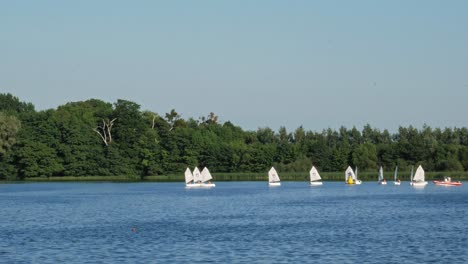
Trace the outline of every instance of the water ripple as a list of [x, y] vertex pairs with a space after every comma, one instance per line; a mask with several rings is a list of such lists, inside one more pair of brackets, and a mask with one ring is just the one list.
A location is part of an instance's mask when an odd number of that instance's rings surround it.
[[279, 188], [268, 188], [265, 183], [251, 182], [218, 183], [214, 190], [187, 190], [179, 183], [142, 183], [122, 184], [102, 183], [0, 184], [0, 263], [311, 263], [467, 263], [468, 255], [464, 247], [467, 243], [468, 192], [465, 187], [449, 189], [432, 186], [419, 190], [406, 186], [380, 186], [370, 183], [352, 187], [339, 183], [330, 183], [318, 188], [311, 188], [305, 183], [285, 183]]

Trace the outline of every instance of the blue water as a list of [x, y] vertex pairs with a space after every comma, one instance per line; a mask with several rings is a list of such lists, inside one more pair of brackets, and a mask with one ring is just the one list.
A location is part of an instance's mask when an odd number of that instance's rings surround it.
[[50, 183], [0, 184], [0, 263], [313, 263], [468, 263], [468, 182], [460, 187], [444, 187], [431, 185], [417, 189], [409, 186], [407, 182], [399, 186], [380, 186], [375, 183], [365, 182], [360, 186], [348, 186], [340, 182], [327, 182], [322, 187], [310, 187], [304, 182], [283, 182], [281, 187], [269, 188], [264, 182], [218, 182], [215, 189], [186, 190], [182, 183]]

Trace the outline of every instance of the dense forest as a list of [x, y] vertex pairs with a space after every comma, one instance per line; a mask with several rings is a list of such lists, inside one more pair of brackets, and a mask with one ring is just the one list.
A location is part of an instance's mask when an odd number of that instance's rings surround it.
[[289, 133], [284, 126], [276, 132], [269, 128], [260, 128], [255, 131], [246, 131], [228, 121], [221, 124], [213, 112], [204, 117], [184, 120], [174, 109], [163, 115], [149, 111], [142, 111], [137, 103], [125, 100], [119, 100], [113, 104], [95, 99], [68, 103], [55, 109], [36, 111], [32, 103], [23, 102], [11, 94], [0, 94], [0, 180], [19, 180], [35, 177], [66, 176], [94, 176], [135, 175], [143, 179], [147, 176], [174, 173], [183, 173], [186, 167], [208, 166], [212, 172], [266, 172], [272, 165], [285, 172], [308, 171], [312, 163], [322, 171], [343, 171], [349, 165], [359, 167], [361, 171], [377, 170], [379, 165], [391, 171], [396, 165], [403, 169], [415, 164], [422, 164], [428, 171], [459, 171], [468, 170], [468, 128], [433, 128], [425, 126], [421, 129], [401, 127], [393, 135], [386, 130], [381, 131], [368, 125], [359, 130], [354, 127], [350, 129], [342, 127], [338, 130], [326, 129], [320, 132], [307, 131], [300, 127]]

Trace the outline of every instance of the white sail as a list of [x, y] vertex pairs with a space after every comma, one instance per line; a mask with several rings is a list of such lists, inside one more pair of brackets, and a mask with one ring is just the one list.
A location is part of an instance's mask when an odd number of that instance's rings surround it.
[[310, 181], [313, 182], [311, 181], [316, 181], [321, 180], [321, 176], [319, 174], [317, 170], [313, 165], [310, 171]]
[[188, 167], [185, 172], [185, 182], [187, 183], [191, 182], [194, 178], [192, 173]]
[[202, 178], [201, 174], [198, 168], [196, 166], [195, 169], [193, 171], [193, 178], [195, 183], [199, 182], [203, 179]]
[[394, 174], [394, 181], [397, 181], [398, 170], [398, 166], [396, 166]]
[[413, 178], [413, 181], [417, 182], [421, 181], [425, 181], [425, 173], [421, 165], [417, 168], [417, 169]]
[[354, 181], [356, 178], [355, 174], [354, 172], [350, 166], [349, 165], [345, 172], [345, 181], [347, 182], [350, 176]]
[[206, 182], [212, 179], [212, 176], [206, 166], [202, 171], [201, 174], [201, 180], [202, 182]]
[[274, 168], [273, 166], [269, 171], [268, 174], [269, 178], [269, 182], [280, 182], [280, 179], [275, 169]]
[[382, 166], [380, 166], [378, 178], [378, 181], [383, 181], [384, 179], [383, 174], [383, 170]]
[[358, 173], [358, 168], [356, 165], [355, 174], [354, 173], [353, 178], [356, 182]]

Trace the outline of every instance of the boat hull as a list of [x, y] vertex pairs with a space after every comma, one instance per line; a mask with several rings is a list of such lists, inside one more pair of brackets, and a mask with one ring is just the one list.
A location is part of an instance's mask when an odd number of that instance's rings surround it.
[[387, 185], [387, 182], [380, 181], [379, 184], [382, 185]]
[[217, 186], [213, 183], [193, 183], [189, 184], [186, 184], [186, 188], [211, 188]]
[[281, 183], [279, 182], [269, 182], [269, 186], [272, 187], [282, 186], [281, 185]]
[[434, 181], [432, 182], [436, 185], [443, 186], [460, 186], [463, 184], [460, 181], [456, 182], [439, 181], [438, 181]]
[[314, 181], [309, 183], [311, 184], [309, 185], [314, 186], [319, 186], [323, 185], [323, 183], [319, 181]]
[[357, 180], [354, 182], [344, 182], [348, 185], [361, 185], [362, 183], [362, 181], [361, 180]]
[[393, 184], [398, 186], [402, 183], [400, 182], [394, 182], [395, 183]]
[[419, 182], [411, 182], [410, 184], [411, 186], [420, 187], [426, 186], [428, 183], [427, 181], [423, 181]]

